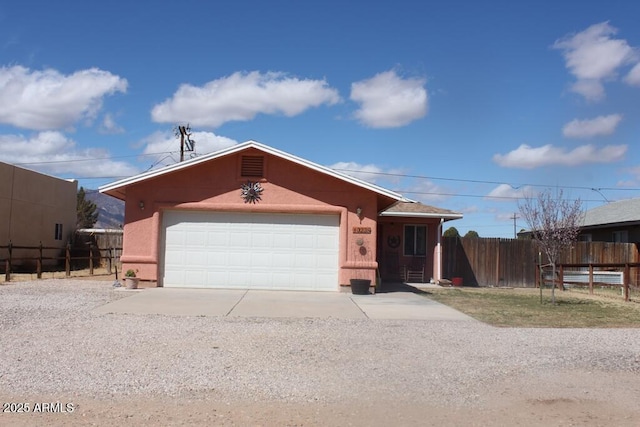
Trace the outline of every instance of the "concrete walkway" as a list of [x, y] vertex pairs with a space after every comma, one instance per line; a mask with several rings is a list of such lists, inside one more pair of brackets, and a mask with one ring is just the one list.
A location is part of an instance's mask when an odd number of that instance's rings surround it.
[[96, 313], [160, 314], [167, 315], [287, 318], [391, 319], [476, 321], [472, 318], [449, 307], [412, 292], [379, 293], [374, 295], [354, 295], [346, 293], [287, 291], [153, 288], [138, 290], [121, 290], [132, 295], [94, 309]]

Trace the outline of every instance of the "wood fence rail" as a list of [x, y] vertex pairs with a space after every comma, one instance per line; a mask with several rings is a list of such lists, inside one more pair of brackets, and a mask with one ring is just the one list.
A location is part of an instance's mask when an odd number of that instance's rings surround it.
[[[30, 246], [14, 245], [10, 242], [7, 246], [0, 246], [0, 251], [5, 249], [9, 255], [4, 258], [0, 258], [0, 266], [4, 264], [5, 281], [9, 282], [11, 278], [11, 274], [16, 261], [28, 261], [35, 262], [36, 268], [37, 278], [42, 279], [43, 261], [60, 261], [64, 260], [65, 268], [65, 276], [70, 277], [72, 261], [77, 260], [88, 262], [90, 275], [94, 275], [94, 263], [97, 259], [99, 266], [106, 259], [108, 273], [111, 274], [112, 269], [121, 252], [122, 248], [118, 247], [104, 248], [89, 244], [87, 248], [77, 248], [67, 244], [64, 248], [39, 245], [37, 246]], [[14, 250], [23, 250], [38, 251], [38, 256], [14, 256]], [[44, 251], [55, 251], [59, 253], [64, 251], [64, 256], [43, 256]], [[72, 252], [88, 252], [87, 256], [72, 256]], [[94, 255], [97, 251], [98, 255]], [[102, 254], [106, 252], [106, 256]]]
[[[551, 279], [552, 286], [557, 286], [564, 289], [564, 283], [574, 284], [583, 282], [573, 282], [565, 280], [565, 268], [588, 268], [588, 278], [589, 292], [592, 296], [594, 292], [594, 284], [609, 286], [619, 286], [616, 284], [597, 282], [594, 279], [594, 268], [604, 271], [609, 271], [605, 269], [618, 268], [623, 268], [622, 281], [623, 296], [625, 301], [630, 301], [630, 294], [629, 290], [631, 282], [631, 268], [635, 268], [640, 267], [640, 263], [634, 263], [565, 263], [556, 265], [558, 275], [557, 279]], [[549, 265], [543, 266], [538, 265], [536, 272], [536, 282], [537, 288], [548, 282], [544, 277], [544, 273], [542, 273], [543, 268]]]

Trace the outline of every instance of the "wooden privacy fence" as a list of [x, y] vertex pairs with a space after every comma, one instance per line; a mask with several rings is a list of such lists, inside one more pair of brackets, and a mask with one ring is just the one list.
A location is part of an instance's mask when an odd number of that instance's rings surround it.
[[[443, 237], [443, 273], [445, 278], [451, 279], [455, 277], [462, 278], [464, 284], [470, 285], [491, 286], [536, 287], [539, 259], [539, 251], [534, 240], [514, 239]], [[573, 247], [563, 253], [558, 264], [614, 264], [621, 265], [639, 263], [638, 248], [634, 243], [577, 242]], [[638, 267], [632, 267], [629, 274], [629, 283], [636, 287], [638, 283]], [[549, 260], [542, 254], [542, 263], [547, 264]]]
[[0, 269], [4, 269], [5, 281], [10, 281], [12, 272], [17, 269], [21, 272], [36, 273], [38, 279], [42, 278], [43, 266], [47, 265], [51, 267], [60, 266], [64, 263], [65, 274], [69, 278], [72, 268], [79, 265], [88, 266], [90, 275], [94, 275], [94, 267], [101, 266], [104, 261], [108, 272], [110, 274], [120, 256], [122, 248], [118, 247], [102, 248], [90, 244], [83, 248], [72, 247], [69, 243], [65, 248], [55, 247], [48, 247], [41, 244], [37, 246], [26, 246], [14, 245], [10, 242], [5, 246], [0, 246]]

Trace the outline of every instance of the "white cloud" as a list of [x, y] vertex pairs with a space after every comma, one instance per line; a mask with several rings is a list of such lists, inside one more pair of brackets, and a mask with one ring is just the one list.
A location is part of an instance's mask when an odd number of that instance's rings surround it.
[[467, 206], [456, 210], [464, 214], [471, 214], [478, 213], [480, 212], [480, 208], [476, 205], [470, 205], [472, 206]]
[[627, 75], [624, 80], [627, 84], [635, 86], [640, 86], [640, 63], [637, 63], [631, 70]]
[[485, 198], [496, 199], [499, 201], [514, 201], [511, 199], [518, 199], [530, 196], [533, 192], [532, 187], [526, 186], [515, 188], [507, 184], [500, 184], [485, 196]]
[[336, 162], [328, 167], [337, 171], [357, 178], [368, 182], [375, 183], [381, 178], [379, 174], [385, 172], [382, 168], [373, 164], [364, 165], [354, 162]]
[[402, 194], [411, 199], [419, 201], [427, 204], [432, 203], [440, 202], [449, 198], [451, 196], [447, 194], [451, 192], [429, 180], [420, 180], [406, 190], [399, 192]]
[[381, 180], [385, 186], [398, 184], [403, 178], [404, 171], [399, 168], [392, 168], [388, 169], [372, 164], [363, 165], [356, 162], [338, 162], [328, 166], [328, 167], [337, 171], [374, 184], [379, 184]]
[[[156, 132], [143, 139], [142, 144], [144, 145], [143, 154], [149, 155], [154, 162], [154, 166], [163, 166], [173, 164], [179, 161], [180, 144], [179, 140], [171, 132]], [[209, 132], [193, 132], [190, 137], [195, 143], [195, 152], [185, 152], [185, 159], [189, 158], [193, 155], [201, 155], [220, 150], [238, 144], [235, 140]]]
[[581, 120], [575, 119], [568, 123], [563, 128], [563, 136], [570, 138], [590, 138], [596, 136], [610, 135], [614, 133], [617, 126], [622, 119], [622, 115], [618, 114], [611, 114], [613, 115], [599, 116], [593, 119], [587, 120]]
[[553, 165], [576, 166], [589, 163], [610, 163], [622, 160], [627, 150], [627, 145], [608, 145], [599, 149], [592, 145], [583, 145], [569, 151], [561, 147], [555, 147], [549, 144], [539, 147], [531, 147], [523, 143], [516, 149], [504, 155], [500, 154], [495, 154], [492, 160], [501, 166], [512, 168], [531, 169], [544, 166]]
[[45, 131], [28, 138], [22, 135], [0, 135], [0, 160], [7, 163], [16, 164], [45, 173], [56, 175], [62, 175], [81, 178], [100, 177], [122, 177], [134, 175], [139, 172], [136, 168], [125, 162], [110, 160], [110, 153], [104, 149], [95, 148], [79, 149], [74, 141], [68, 138], [58, 131]]
[[448, 199], [447, 190], [428, 179], [412, 179], [406, 176], [405, 171], [399, 168], [393, 169], [386, 169], [373, 164], [369, 164], [365, 165], [354, 162], [338, 162], [328, 167], [335, 170], [371, 183], [393, 189], [394, 186], [405, 184], [404, 189], [395, 189], [393, 190], [411, 199], [427, 203], [432, 203]]
[[211, 81], [200, 87], [187, 84], [182, 84], [172, 97], [153, 107], [151, 115], [154, 122], [174, 123], [182, 122], [197, 126], [214, 128], [230, 121], [250, 121], [258, 114], [283, 114], [289, 117], [297, 115], [310, 108], [325, 104], [332, 105], [340, 101], [340, 97], [335, 89], [329, 87], [325, 80], [313, 80], [288, 77], [284, 73], [270, 72], [263, 74], [255, 71], [248, 73], [236, 72], [230, 76]]
[[403, 79], [398, 76], [395, 71], [387, 71], [376, 75], [370, 79], [352, 83], [350, 99], [360, 104], [360, 108], [356, 111], [355, 116], [364, 125], [374, 128], [389, 128], [403, 126], [426, 115], [428, 108], [428, 99], [427, 92], [424, 86], [427, 80], [419, 78], [411, 78]]
[[590, 101], [597, 101], [602, 99], [605, 95], [602, 81], [616, 78], [618, 69], [622, 66], [639, 61], [637, 55], [626, 40], [611, 38], [617, 33], [617, 29], [613, 27], [606, 21], [592, 26], [581, 32], [566, 36], [553, 44], [553, 48], [561, 50], [565, 59], [567, 68], [576, 77], [577, 81], [572, 87], [573, 91], [580, 94]]
[[571, 90], [576, 93], [583, 96], [587, 100], [591, 102], [596, 102], [601, 100], [605, 98], [605, 92], [603, 84], [598, 80], [579, 80], [571, 85]]
[[126, 93], [127, 81], [120, 77], [96, 68], [81, 70], [69, 75], [64, 75], [55, 70], [33, 71], [20, 66], [0, 67], [0, 123], [33, 130], [53, 130], [68, 127], [83, 119], [94, 119], [97, 113], [101, 109], [103, 98], [116, 92]]
[[628, 174], [632, 176], [632, 178], [618, 181], [616, 184], [619, 187], [637, 187], [640, 183], [640, 166], [636, 166], [634, 167], [627, 168], [623, 170], [623, 173]]
[[107, 113], [104, 117], [99, 129], [100, 133], [107, 134], [118, 134], [124, 132], [124, 128], [123, 128], [117, 124], [111, 114]]

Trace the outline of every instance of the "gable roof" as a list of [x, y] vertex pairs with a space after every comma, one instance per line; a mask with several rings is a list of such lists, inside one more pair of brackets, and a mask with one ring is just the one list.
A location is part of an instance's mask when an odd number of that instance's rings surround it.
[[592, 227], [634, 222], [640, 222], [640, 198], [635, 198], [608, 203], [586, 211], [584, 220], [583, 227]]
[[445, 220], [461, 219], [464, 214], [428, 205], [417, 202], [412, 202], [398, 201], [388, 208], [380, 212], [378, 216], [387, 217], [403, 217], [426, 218], [441, 218]]
[[99, 187], [99, 191], [119, 199], [124, 200], [126, 196], [126, 187], [130, 185], [177, 171], [229, 155], [252, 148], [295, 163], [324, 174], [333, 177], [398, 201], [409, 202], [413, 201], [398, 193], [345, 174], [339, 172], [332, 169], [301, 158], [255, 141], [250, 140], [246, 142], [182, 162], [159, 169], [146, 172]]

